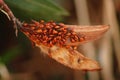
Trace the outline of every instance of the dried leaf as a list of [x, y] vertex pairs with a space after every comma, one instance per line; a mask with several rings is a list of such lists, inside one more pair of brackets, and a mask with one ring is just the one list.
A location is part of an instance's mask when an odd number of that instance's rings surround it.
[[83, 36], [84, 38], [82, 41], [73, 43], [67, 42], [66, 41], [66, 45], [77, 45], [85, 43], [91, 41], [98, 39], [102, 36], [103, 36], [103, 35], [109, 28], [109, 26], [107, 25], [103, 25], [89, 26], [84, 26], [70, 25], [66, 25], [66, 26], [78, 34], [79, 36]]
[[52, 58], [56, 60], [56, 61], [62, 63], [60, 64], [64, 64], [64, 65], [74, 69], [81, 70], [100, 70], [101, 69], [99, 65], [96, 61], [90, 59], [84, 56], [80, 53], [77, 51], [72, 49], [70, 50], [63, 47], [54, 46], [50, 48], [47, 47], [43, 45], [35, 45], [38, 46], [41, 50], [42, 51], [48, 55]]
[[[24, 23], [22, 28], [21, 29], [28, 38], [35, 43], [35, 45], [39, 47], [43, 53], [47, 54], [49, 56], [58, 62], [59, 62], [71, 68], [79, 70], [99, 70], [101, 69], [99, 65], [96, 61], [90, 59], [84, 56], [80, 53], [72, 48], [73, 45], [76, 46], [83, 43], [97, 39], [101, 37], [109, 28], [109, 26], [102, 25], [96, 26], [86, 26], [78, 27], [80, 26], [71, 25], [57, 24], [53, 22], [49, 22], [45, 23], [43, 21], [39, 22], [33, 21], [33, 23], [31, 24]], [[59, 40], [58, 40], [60, 43], [63, 42], [63, 43], [57, 45], [57, 40], [53, 40], [56, 39], [57, 36]], [[52, 31], [54, 32], [49, 32]], [[72, 37], [72, 41], [71, 39]], [[62, 41], [66, 41], [64, 42]], [[67, 47], [68, 46], [70, 47]]]

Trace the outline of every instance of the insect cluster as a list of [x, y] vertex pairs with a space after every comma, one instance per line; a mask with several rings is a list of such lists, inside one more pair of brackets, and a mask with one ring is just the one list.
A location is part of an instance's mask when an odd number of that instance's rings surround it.
[[39, 22], [35, 21], [31, 21], [33, 22], [30, 24], [24, 23], [23, 25], [23, 29], [21, 29], [23, 32], [27, 34], [30, 38], [31, 39], [35, 41], [39, 44], [43, 44], [47, 46], [52, 47], [54, 45], [63, 46], [67, 46], [65, 45], [66, 41], [69, 41], [73, 43], [76, 42], [77, 42], [81, 41], [85, 38], [83, 37], [78, 36], [75, 32], [68, 28], [62, 23], [56, 24], [58, 23], [52, 22], [54, 21], [46, 22], [46, 24], [43, 20]]
[[105, 25], [91, 26], [93, 27], [87, 26], [80, 26], [70, 25], [66, 25], [62, 23], [56, 23], [52, 21], [48, 22], [44, 22], [43, 20], [38, 22], [37, 21], [33, 21], [30, 23], [23, 23], [22, 27], [20, 27], [20, 29], [31, 41], [35, 43], [35, 45], [41, 49], [41, 53], [42, 52], [46, 54], [50, 57], [58, 62], [67, 66], [74, 69], [81, 70], [99, 70], [101, 69], [99, 64], [95, 61], [86, 57], [80, 53], [76, 50], [77, 46], [77, 45], [100, 38], [109, 28], [109, 26]]

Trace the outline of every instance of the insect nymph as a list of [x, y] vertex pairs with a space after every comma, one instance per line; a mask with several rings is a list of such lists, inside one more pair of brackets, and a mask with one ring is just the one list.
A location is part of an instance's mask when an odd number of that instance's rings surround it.
[[33, 42], [35, 43], [35, 45], [39, 47], [42, 51], [42, 52], [46, 54], [55, 60], [71, 68], [81, 70], [99, 70], [100, 68], [99, 64], [95, 61], [88, 58], [84, 56], [76, 50], [76, 47], [80, 44], [93, 40], [94, 40], [101, 37], [109, 28], [109, 26], [105, 25], [100, 25], [91, 27], [89, 26], [85, 26], [81, 27], [81, 26], [70, 25], [66, 25], [62, 23], [56, 23], [52, 21], [51, 22], [47, 22], [41, 21], [39, 22], [35, 21], [31, 21], [33, 22], [29, 24], [24, 22], [23, 27], [20, 28], [23, 33]]

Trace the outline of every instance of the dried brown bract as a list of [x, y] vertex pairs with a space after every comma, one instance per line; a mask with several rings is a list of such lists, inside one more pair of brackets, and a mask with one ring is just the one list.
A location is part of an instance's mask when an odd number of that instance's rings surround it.
[[44, 22], [43, 20], [39, 22], [35, 21], [31, 21], [33, 22], [29, 24], [24, 22], [23, 27], [20, 28], [23, 33], [33, 42], [35, 43], [35, 45], [39, 47], [44, 53], [48, 55], [52, 58], [61, 63], [71, 68], [81, 70], [100, 70], [100, 68], [99, 64], [95, 61], [88, 58], [84, 56], [80, 53], [77, 50], [76, 52], [77, 45], [90, 41], [100, 38], [109, 28], [109, 26], [105, 25], [91, 26], [93, 27], [87, 26], [80, 26], [70, 25], [66, 25], [62, 23], [56, 23], [52, 21], [48, 22]]

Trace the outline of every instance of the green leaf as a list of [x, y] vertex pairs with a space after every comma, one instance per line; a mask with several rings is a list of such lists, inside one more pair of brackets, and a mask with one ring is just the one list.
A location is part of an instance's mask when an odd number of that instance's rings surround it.
[[0, 57], [0, 62], [1, 62], [5, 64], [9, 63], [12, 59], [14, 59], [17, 55], [21, 53], [21, 50], [19, 46], [14, 46], [16, 47], [11, 48], [2, 54], [5, 54]]
[[12, 10], [16, 17], [17, 17], [22, 20], [29, 20], [33, 19], [38, 20], [42, 19], [47, 20], [54, 20], [58, 21], [63, 20], [64, 15], [65, 16], [68, 16], [69, 14], [67, 11], [57, 4], [51, 0], [5, 0], [5, 1], [9, 6]]

